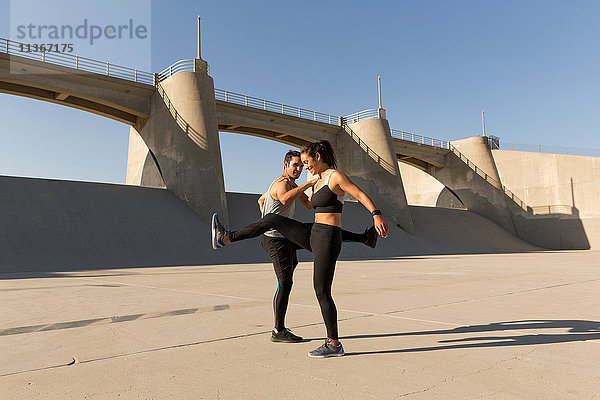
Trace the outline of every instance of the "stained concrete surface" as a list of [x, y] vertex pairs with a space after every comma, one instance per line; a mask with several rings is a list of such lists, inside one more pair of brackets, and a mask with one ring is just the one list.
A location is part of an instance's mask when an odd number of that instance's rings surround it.
[[322, 343], [324, 328], [311, 283], [312, 264], [303, 261], [298, 267], [286, 324], [306, 340], [295, 345], [269, 342], [275, 281], [270, 263], [252, 264], [156, 267], [59, 272], [41, 278], [25, 272], [0, 273], [0, 397], [8, 399], [353, 399], [596, 399], [600, 398], [600, 298], [599, 251], [502, 254], [410, 256], [391, 259], [338, 262], [333, 290], [339, 311], [340, 333], [347, 356], [322, 360], [309, 359], [306, 353]]
[[[210, 227], [169, 190], [121, 185], [10, 177], [0, 177], [0, 272], [25, 271], [35, 273], [75, 270], [132, 267], [223, 264], [237, 263], [266, 262], [270, 260], [261, 247], [259, 238], [237, 243], [215, 255], [210, 244]], [[345, 260], [395, 257], [405, 255], [539, 251], [539, 249], [516, 238], [481, 216], [467, 211], [425, 207], [410, 207], [416, 234], [411, 235], [392, 223], [388, 240], [380, 240], [375, 251], [358, 244], [346, 244], [340, 257]], [[232, 229], [239, 228], [260, 217], [257, 202], [259, 195], [228, 193], [227, 198]], [[372, 225], [372, 217], [360, 204], [348, 202], [344, 208], [343, 225], [345, 229], [360, 232]], [[313, 213], [298, 203], [295, 217], [302, 221], [314, 220]], [[312, 256], [302, 249], [298, 256], [304, 261], [312, 260]]]

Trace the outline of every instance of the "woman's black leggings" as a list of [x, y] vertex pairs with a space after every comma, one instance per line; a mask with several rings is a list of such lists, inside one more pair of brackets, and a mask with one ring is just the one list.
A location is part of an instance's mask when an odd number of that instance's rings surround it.
[[314, 258], [313, 284], [327, 330], [327, 336], [334, 340], [338, 340], [337, 315], [337, 310], [331, 294], [331, 290], [337, 258], [341, 250], [342, 240], [342, 229], [338, 227], [319, 223], [309, 224], [275, 214], [268, 214], [257, 221], [239, 230], [230, 232], [229, 237], [231, 242], [256, 237], [271, 229], [275, 229], [295, 244], [305, 249], [313, 252]]

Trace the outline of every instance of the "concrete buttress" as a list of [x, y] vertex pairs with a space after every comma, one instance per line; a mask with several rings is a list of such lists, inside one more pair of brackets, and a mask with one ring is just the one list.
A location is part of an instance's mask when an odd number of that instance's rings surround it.
[[[440, 169], [435, 168], [429, 172], [444, 185], [452, 190], [462, 202], [468, 210], [484, 216], [497, 224], [513, 235], [518, 236], [504, 191], [502, 190], [500, 178], [488, 143], [488, 138], [483, 136], [477, 136], [450, 142], [467, 160], [459, 158], [453, 151], [446, 155], [445, 167]], [[477, 168], [484, 176], [474, 171], [473, 168]], [[467, 163], [473, 164], [470, 167]]]
[[414, 228], [392, 142], [391, 132], [387, 120], [382, 118], [364, 120], [345, 126], [337, 137], [336, 150], [340, 170], [347, 174], [375, 203], [389, 223], [395, 223], [407, 232], [414, 233]]
[[[204, 221], [208, 223], [213, 212], [219, 212], [222, 222], [229, 223], [217, 121], [213, 79], [208, 75], [206, 63], [201, 60], [196, 60], [195, 72], [180, 72], [161, 82], [151, 99], [151, 112], [149, 118], [131, 128], [130, 144], [127, 183], [149, 186], [164, 186], [187, 204]], [[138, 133], [148, 150], [145, 155], [142, 143], [134, 137]]]

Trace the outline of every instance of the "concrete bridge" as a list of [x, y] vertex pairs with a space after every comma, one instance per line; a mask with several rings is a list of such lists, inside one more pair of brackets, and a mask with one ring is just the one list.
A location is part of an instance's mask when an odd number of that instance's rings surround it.
[[356, 122], [349, 124], [342, 118], [262, 100], [252, 98], [215, 89], [205, 61], [198, 59], [181, 61], [156, 75], [66, 54], [48, 53], [43, 55], [19, 52], [19, 44], [5, 39], [0, 41], [0, 91], [65, 105], [97, 114], [131, 125], [127, 183], [168, 188], [207, 221], [212, 211], [218, 211], [228, 218], [218, 134], [219, 130], [257, 136], [299, 147], [311, 141], [327, 139], [338, 149], [340, 166], [368, 193], [389, 218], [409, 232], [413, 230], [388, 124], [384, 118], [366, 119], [356, 118]]
[[218, 132], [225, 131], [261, 137], [298, 147], [315, 140], [328, 139], [338, 151], [340, 167], [371, 197], [388, 218], [408, 232], [414, 232], [398, 162], [403, 162], [428, 173], [448, 188], [468, 209], [488, 218], [512, 234], [532, 242], [514, 220], [528, 208], [503, 186], [494, 165], [487, 138], [477, 137], [454, 142], [445, 142], [390, 129], [383, 108], [368, 110], [343, 117], [320, 113], [214, 88], [207, 63], [200, 58], [179, 61], [161, 72], [153, 74], [67, 54], [47, 53], [43, 54], [19, 53], [17, 43], [0, 38], [0, 92], [33, 98], [80, 109], [131, 125], [126, 183], [143, 186], [166, 187], [181, 199], [206, 222], [214, 210], [229, 218], [225, 192]]

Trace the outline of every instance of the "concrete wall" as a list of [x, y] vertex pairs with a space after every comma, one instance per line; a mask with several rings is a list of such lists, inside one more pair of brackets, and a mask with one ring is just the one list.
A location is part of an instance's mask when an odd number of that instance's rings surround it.
[[519, 229], [528, 229], [538, 236], [553, 236], [553, 245], [562, 248], [600, 248], [600, 242], [600, 162], [600, 158], [539, 153], [498, 150], [492, 150], [493, 157], [503, 184], [533, 209], [525, 215], [527, 219]]
[[503, 183], [526, 203], [541, 210], [545, 206], [563, 205], [577, 208], [579, 216], [583, 218], [600, 218], [600, 158], [579, 156], [524, 152], [501, 150], [493, 150], [492, 154]]
[[[271, 262], [260, 245], [260, 237], [245, 241], [214, 251], [210, 245], [210, 227], [181, 200], [168, 190], [120, 185], [9, 177], [0, 177], [0, 272], [30, 272], [32, 277], [45, 276], [56, 271], [155, 266], [222, 264]], [[380, 239], [375, 250], [353, 243], [344, 243], [341, 259], [381, 258], [423, 254], [439, 254], [534, 251], [537, 249], [513, 237], [486, 219], [466, 211], [417, 207], [412, 209], [415, 219], [415, 234], [411, 235], [392, 224], [389, 239]], [[231, 227], [238, 228], [260, 217], [256, 201], [260, 195], [227, 193], [227, 200], [230, 207]], [[348, 203], [344, 209], [343, 224], [346, 229], [361, 232], [372, 223], [372, 218], [360, 204]], [[314, 218], [311, 211], [298, 204], [296, 218], [308, 222]], [[298, 253], [302, 260], [311, 262], [312, 256], [303, 250]]]

